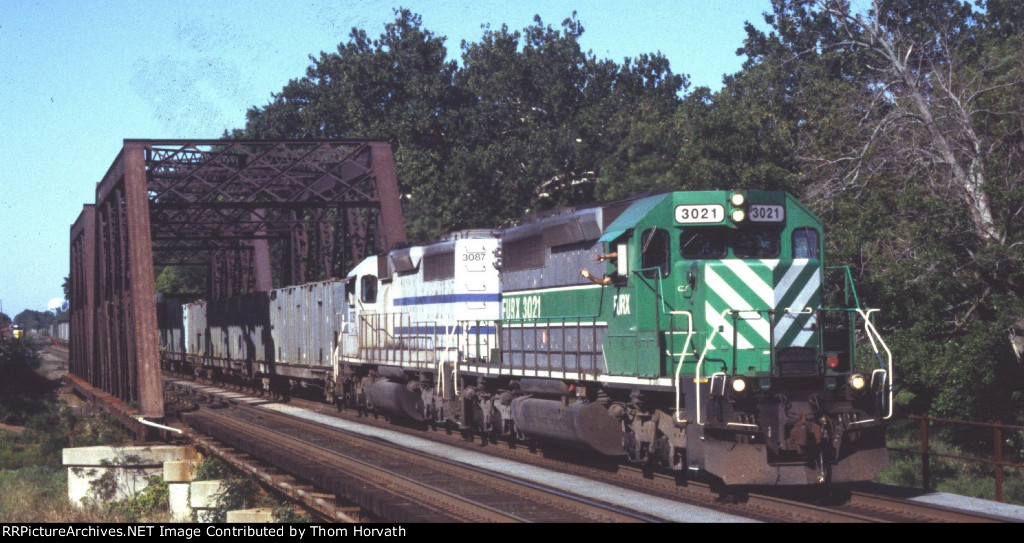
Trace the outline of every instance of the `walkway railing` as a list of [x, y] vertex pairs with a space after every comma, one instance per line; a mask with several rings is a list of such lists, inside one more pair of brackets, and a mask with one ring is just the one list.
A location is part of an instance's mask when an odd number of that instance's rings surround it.
[[[1004, 469], [1024, 469], [1024, 464], [1004, 460], [1004, 441], [1008, 432], [1017, 431], [1024, 431], [1024, 426], [1020, 426], [1003, 424], [998, 421], [991, 423], [984, 423], [961, 420], [915, 415], [911, 415], [907, 418], [920, 421], [919, 428], [920, 445], [918, 449], [907, 449], [890, 447], [890, 451], [896, 451], [911, 454], [920, 455], [921, 459], [923, 485], [925, 490], [932, 490], [932, 459], [943, 458], [992, 466], [995, 483], [995, 501], [1003, 502], [1003, 495]], [[942, 453], [931, 450], [929, 443], [930, 427], [931, 423], [945, 423], [986, 428], [992, 428], [992, 453], [991, 458], [984, 458], [976, 456]]]

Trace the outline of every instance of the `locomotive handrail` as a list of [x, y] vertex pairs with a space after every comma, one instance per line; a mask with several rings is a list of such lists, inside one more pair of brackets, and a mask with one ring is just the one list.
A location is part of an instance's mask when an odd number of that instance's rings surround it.
[[774, 310], [769, 308], [767, 309], [732, 309], [726, 310], [731, 312], [733, 337], [732, 342], [732, 370], [734, 374], [737, 372], [738, 340], [738, 328], [737, 323], [742, 313], [756, 313], [757, 319], [761, 320], [761, 314], [765, 312], [766, 319], [768, 323], [770, 332], [770, 338], [769, 342], [770, 346], [770, 359], [769, 364], [771, 368], [775, 365], [774, 350], [775, 339], [774, 337], [775, 323], [772, 317]]
[[681, 411], [681, 383], [680, 379], [682, 367], [689, 348], [690, 342], [695, 332], [693, 328], [693, 318], [690, 311], [673, 311], [668, 313], [670, 315], [686, 315], [688, 322], [688, 327], [686, 340], [683, 349], [680, 354], [679, 362], [676, 369], [674, 382], [676, 397], [676, 401], [675, 422], [684, 424], [689, 421], [678, 418]]
[[826, 267], [826, 270], [844, 270], [845, 285], [849, 287], [849, 291], [853, 298], [854, 302], [854, 308], [860, 310], [860, 305], [855, 286], [849, 266], [834, 266]]
[[728, 375], [726, 372], [715, 372], [710, 376], [709, 380], [710, 384], [709, 386], [709, 390], [713, 395], [715, 392], [714, 388], [716, 383], [721, 382], [721, 390], [718, 395], [720, 396], [724, 396], [726, 392], [727, 379]]
[[380, 326], [378, 322], [372, 324], [369, 320], [370, 317], [375, 317], [375, 321], [380, 321], [382, 317], [386, 317], [388, 315], [401, 315], [398, 313], [370, 313], [366, 314], [360, 314], [359, 319], [365, 324], [366, 328], [378, 333], [383, 332], [388, 339], [395, 339], [395, 335], [387, 330], [387, 326]]
[[[563, 367], [564, 371], [563, 378], [569, 379], [573, 373], [580, 379], [597, 379], [599, 367], [598, 362], [602, 354], [597, 332], [600, 327], [607, 326], [607, 322], [599, 319], [600, 315], [563, 315], [563, 316], [496, 319], [495, 342], [494, 346], [503, 356], [507, 354], [514, 358], [517, 354], [522, 356], [523, 369], [539, 372], [546, 372], [550, 376], [554, 370], [550, 358], [552, 351], [552, 343], [546, 343], [546, 349], [539, 349], [536, 332], [546, 328], [552, 330], [558, 328], [575, 330], [578, 339], [585, 332], [591, 340], [589, 349], [584, 350], [578, 345], [575, 352], [576, 360], [575, 368]], [[517, 330], [523, 333], [530, 329], [534, 330], [534, 346], [528, 349], [525, 343], [520, 343], [520, 348], [506, 351], [506, 341], [512, 341], [512, 331]], [[548, 359], [542, 368], [540, 359], [535, 359], [532, 369], [526, 367], [527, 354], [545, 354]], [[582, 366], [584, 357], [591, 362], [589, 370], [584, 370]], [[564, 364], [566, 356], [564, 351], [561, 356]]]
[[[675, 373], [674, 384], [676, 400], [676, 408], [674, 417], [676, 422], [684, 424], [689, 421], [678, 418], [681, 411], [681, 385], [680, 378], [682, 366], [692, 338], [694, 334], [692, 314], [688, 311], [671, 311], [667, 309], [663, 289], [663, 284], [660, 267], [650, 267], [632, 271], [633, 274], [646, 280], [651, 278], [646, 276], [643, 272], [656, 270], [660, 272], [653, 278], [656, 284], [655, 295], [659, 299], [662, 313], [670, 316], [675, 315], [687, 315], [688, 324], [687, 336], [679, 360]], [[699, 414], [699, 391], [697, 397], [698, 404], [697, 415], [698, 422], [700, 421]], [[695, 384], [695, 390], [699, 390], [699, 384]], [[695, 383], [699, 383], [699, 376]], [[707, 345], [705, 345], [705, 354], [707, 349]], [[699, 371], [700, 361], [697, 366]], [[701, 362], [704, 358], [702, 353]]]
[[[893, 369], [892, 354], [877, 329], [871, 321], [870, 316], [873, 312], [879, 311], [879, 309], [868, 309], [866, 312], [858, 308], [857, 311], [864, 319], [865, 327], [865, 331], [878, 358], [883, 370], [887, 367], [886, 375], [883, 381], [883, 386], [888, 390], [888, 413], [882, 418], [886, 420], [892, 417], [893, 411], [893, 388], [892, 383]], [[881, 356], [876, 343], [876, 339], [885, 351], [887, 359], [887, 363], [881, 361]], [[872, 373], [872, 381], [875, 374], [877, 370]]]
[[[518, 317], [512, 318], [502, 317], [494, 320], [496, 330], [494, 347], [504, 354], [504, 336], [503, 329], [524, 329], [530, 326], [538, 327], [543, 319], [548, 327], [552, 326], [552, 321], [558, 321], [563, 327], [572, 322], [581, 327], [588, 325], [595, 328], [607, 322], [598, 320], [602, 315], [606, 289], [596, 285], [584, 285], [584, 287], [598, 289], [599, 296], [594, 313], [589, 314], [563, 315], [552, 315], [541, 317]], [[598, 353], [590, 353], [596, 367], [596, 357]], [[582, 374], [581, 370], [577, 369], [578, 373]], [[550, 372], [550, 365], [548, 371]]]
[[[456, 322], [453, 332], [458, 328], [458, 324], [462, 323], [462, 334], [465, 339], [466, 349], [469, 350], [469, 341], [468, 337], [470, 327], [466, 325], [471, 322], [475, 323], [477, 330], [476, 334], [477, 338], [477, 350], [476, 354], [479, 358], [479, 336], [480, 320], [462, 320]], [[452, 373], [453, 393], [456, 398], [461, 396], [458, 385], [458, 371], [462, 357], [458, 356], [452, 364]], [[438, 365], [438, 369], [439, 374], [443, 372], [443, 363]], [[498, 323], [503, 319], [495, 319], [496, 327]], [[441, 394], [443, 395], [443, 388]]]
[[[714, 327], [712, 333], [706, 342], [700, 357], [697, 362], [695, 373], [696, 409], [696, 420], [698, 425], [703, 426], [704, 424], [701, 418], [701, 396], [699, 388], [700, 382], [700, 373], [708, 350], [713, 341], [715, 335], [719, 333], [719, 327]], [[722, 311], [721, 318], [725, 319], [727, 313], [733, 312], [731, 308]]]
[[[436, 389], [437, 393], [444, 397], [444, 375], [443, 366], [447, 357], [437, 356], [437, 365], [438, 383]], [[444, 335], [445, 339], [445, 345], [443, 348], [446, 353], [452, 349], [452, 338], [458, 328], [458, 321], [450, 326], [444, 324], [445, 331]], [[458, 367], [458, 355], [453, 366]], [[456, 342], [455, 348], [458, 353], [458, 345]], [[438, 350], [435, 342], [434, 352]], [[431, 321], [436, 325], [440, 324], [435, 321]], [[463, 330], [465, 333], [465, 326]]]
[[669, 312], [665, 306], [665, 297], [663, 293], [663, 283], [661, 273], [662, 269], [656, 266], [654, 267], [644, 268], [637, 270], [632, 270], [631, 273], [645, 279], [653, 279], [643, 274], [643, 272], [652, 271], [658, 271], [659, 273], [653, 278], [656, 282], [656, 297], [660, 300], [661, 306], [661, 313], [669, 314]]
[[334, 371], [335, 375], [338, 375], [338, 364], [340, 359], [339, 350], [342, 346], [344, 342], [344, 332], [347, 322], [348, 321], [343, 320], [339, 330], [335, 337], [335, 344], [331, 351], [331, 357], [332, 371]]
[[444, 392], [444, 375], [443, 366], [445, 362], [443, 358], [439, 356], [437, 359], [437, 367], [436, 371], [438, 376], [437, 385], [435, 389], [436, 393], [443, 396]]

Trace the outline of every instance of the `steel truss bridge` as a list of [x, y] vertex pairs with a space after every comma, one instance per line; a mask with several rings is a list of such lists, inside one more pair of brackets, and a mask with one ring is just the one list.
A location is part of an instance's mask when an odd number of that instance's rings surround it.
[[86, 204], [70, 230], [70, 374], [137, 410], [140, 417], [160, 419], [164, 416], [160, 368], [154, 271], [161, 266], [205, 266], [207, 299], [216, 299], [292, 285], [344, 276], [353, 263], [407, 241], [392, 153], [388, 142], [372, 140], [128, 140], [96, 188], [95, 204]]

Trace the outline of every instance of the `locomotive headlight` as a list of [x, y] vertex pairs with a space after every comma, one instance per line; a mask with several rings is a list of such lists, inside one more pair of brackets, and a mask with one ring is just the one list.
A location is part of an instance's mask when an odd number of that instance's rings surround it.
[[730, 201], [732, 205], [737, 207], [742, 206], [745, 202], [745, 198], [743, 194], [738, 192], [731, 195]]
[[861, 374], [852, 374], [848, 379], [848, 383], [851, 389], [858, 392], [862, 391], [866, 387], [866, 382], [864, 378]]
[[745, 218], [745, 211], [742, 209], [736, 209], [732, 211], [731, 217], [734, 223], [742, 222]]
[[741, 377], [737, 377], [732, 380], [731, 386], [734, 393], [741, 395], [745, 393], [747, 389], [747, 384], [745, 379]]

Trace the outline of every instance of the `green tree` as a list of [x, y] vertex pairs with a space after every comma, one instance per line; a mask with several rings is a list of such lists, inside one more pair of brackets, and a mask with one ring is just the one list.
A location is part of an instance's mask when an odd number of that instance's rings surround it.
[[[534, 211], [619, 196], [614, 186], [637, 171], [655, 177], [653, 165], [666, 160], [659, 135], [644, 135], [643, 131], [674, 111], [687, 84], [686, 76], [673, 74], [666, 59], [659, 52], [626, 59], [622, 67], [609, 60], [601, 60], [578, 45], [585, 28], [572, 14], [557, 31], [535, 16], [534, 25], [513, 33], [505, 25], [496, 31], [487, 27], [479, 43], [463, 44], [462, 65], [455, 82], [466, 103], [459, 110], [458, 152], [453, 162], [454, 179], [462, 179], [476, 204], [471, 220], [508, 223]], [[625, 163], [631, 159], [646, 161], [648, 166], [631, 170]], [[643, 127], [630, 116], [638, 110], [646, 113], [642, 119], [651, 123]]]
[[[313, 61], [304, 78], [291, 80], [269, 105], [248, 111], [246, 128], [234, 135], [250, 137], [386, 138], [394, 149], [409, 237], [421, 241], [455, 229], [505, 225], [530, 212], [594, 200], [603, 162], [617, 155], [607, 168], [631, 180], [639, 173], [654, 178], [672, 157], [662, 141], [619, 144], [621, 138], [645, 139], [644, 131], [675, 111], [687, 78], [673, 73], [662, 54], [643, 54], [620, 65], [583, 51], [578, 43], [584, 27], [573, 15], [557, 30], [537, 19], [522, 31], [484, 29], [480, 42], [462, 44], [462, 67], [446, 59], [445, 39], [423, 28], [420, 16], [396, 9], [396, 18], [378, 39], [372, 41], [363, 30], [354, 29], [336, 53], [323, 53]], [[647, 126], [636, 128], [630, 114], [635, 110], [645, 111]], [[632, 169], [626, 162], [635, 159], [647, 165]]]
[[205, 266], [166, 266], [155, 269], [155, 290], [162, 293], [199, 296], [205, 296], [207, 292], [207, 282], [209, 271]]
[[[1021, 361], [1024, 308], [1021, 299], [1024, 241], [1020, 234], [1024, 197], [1021, 174], [1022, 76], [1020, 9], [1005, 2], [992, 3], [990, 11], [958, 1], [933, 2], [913, 0], [876, 1], [866, 13], [854, 13], [847, 1], [774, 1], [767, 34], [750, 27], [743, 51], [748, 59], [736, 83], [755, 74], [766, 75], [762, 99], [743, 102], [778, 121], [791, 162], [795, 191], [831, 222], [830, 252], [858, 266], [863, 297], [885, 309], [883, 319], [899, 357], [901, 384], [913, 410], [966, 418], [1019, 420], [1022, 396]], [[722, 93], [737, 94], [733, 84]]]
[[25, 310], [15, 316], [14, 321], [16, 324], [20, 324], [27, 330], [38, 330], [48, 326], [56, 321], [56, 315], [52, 312], [47, 311], [43, 312], [31, 310]]
[[384, 139], [390, 142], [395, 156], [397, 173], [410, 235], [423, 237], [426, 229], [420, 223], [433, 213], [428, 203], [418, 197], [419, 187], [436, 185], [441, 177], [441, 166], [447, 159], [449, 148], [445, 143], [445, 116], [451, 102], [452, 80], [457, 64], [446, 60], [445, 40], [422, 28], [421, 17], [405, 9], [395, 9], [396, 20], [386, 25], [379, 39], [371, 40], [363, 29], [352, 29], [348, 42], [339, 45], [336, 53], [321, 52], [320, 57], [310, 57], [311, 63], [304, 78], [291, 80], [265, 107], [249, 109], [245, 129], [234, 134], [239, 137], [266, 138], [367, 138]]
[[0, 375], [5, 376], [0, 381], [0, 422], [11, 423], [24, 423], [30, 416], [47, 411], [46, 396], [54, 390], [59, 383], [47, 379], [37, 372], [41, 364], [41, 360], [31, 339], [24, 338], [13, 341], [0, 341]]
[[599, 99], [581, 113], [581, 124], [587, 131], [598, 173], [595, 191], [596, 199], [613, 199], [651, 190], [670, 190], [679, 188], [680, 142], [685, 124], [676, 116], [684, 100], [680, 97], [690, 89], [688, 76], [673, 73], [666, 58], [660, 53], [642, 54], [635, 58], [626, 58], [620, 67], [606, 61], [595, 70], [593, 80], [587, 86], [604, 89]]

